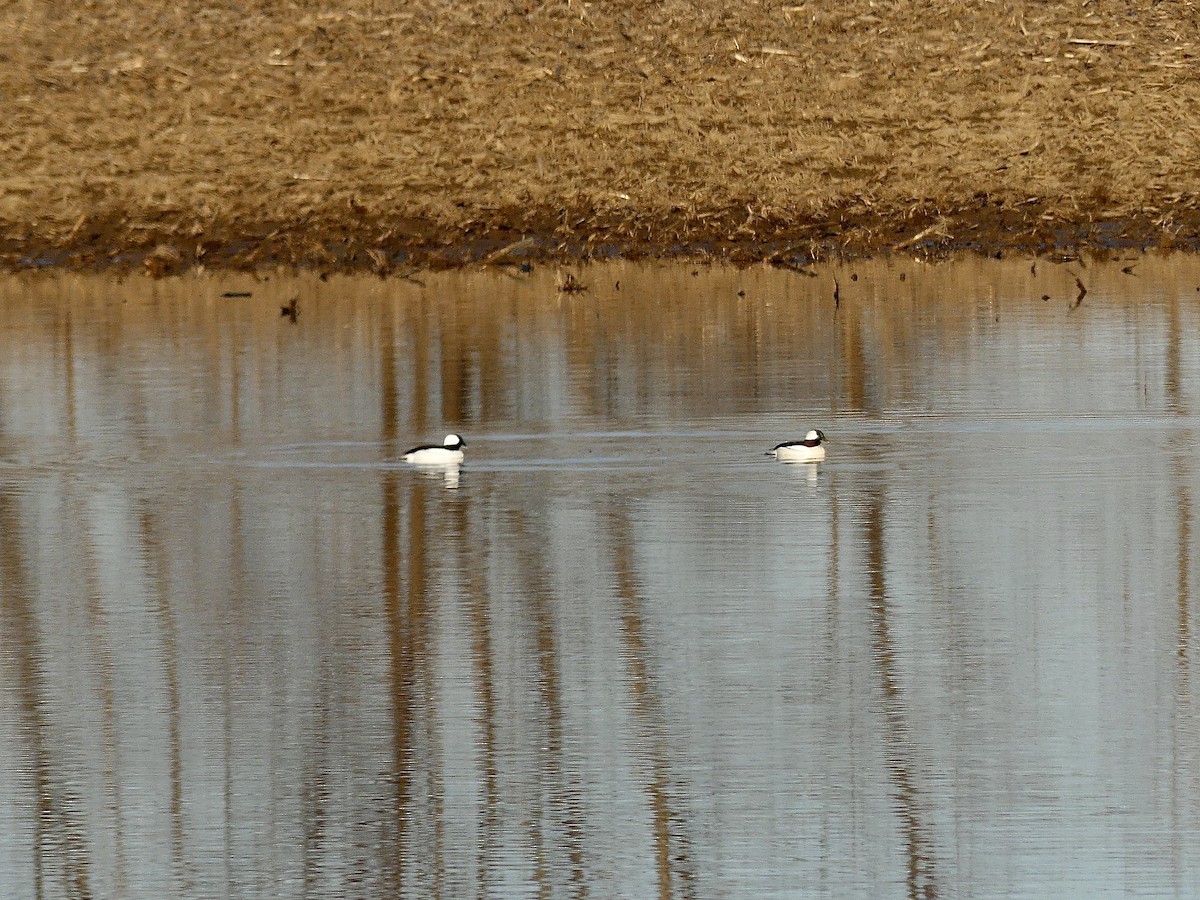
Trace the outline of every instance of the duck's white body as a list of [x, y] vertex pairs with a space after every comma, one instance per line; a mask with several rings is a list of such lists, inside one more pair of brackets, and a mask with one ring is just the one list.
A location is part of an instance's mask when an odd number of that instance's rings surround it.
[[818, 430], [811, 430], [806, 435], [804, 439], [800, 441], [784, 442], [771, 449], [767, 454], [774, 456], [779, 460], [795, 462], [818, 462], [824, 460], [827, 451], [823, 445], [826, 440], [825, 434]]
[[403, 456], [404, 461], [412, 464], [426, 466], [444, 466], [462, 464], [464, 457], [463, 449], [466, 445], [457, 434], [450, 434], [445, 437], [442, 445], [421, 445], [408, 450]]

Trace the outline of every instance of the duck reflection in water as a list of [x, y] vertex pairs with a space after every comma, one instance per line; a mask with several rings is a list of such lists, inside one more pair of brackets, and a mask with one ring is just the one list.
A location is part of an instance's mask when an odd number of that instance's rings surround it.
[[419, 464], [413, 466], [421, 477], [431, 479], [441, 479], [444, 487], [448, 489], [455, 489], [459, 487], [461, 466], [457, 464], [447, 464], [437, 465]]

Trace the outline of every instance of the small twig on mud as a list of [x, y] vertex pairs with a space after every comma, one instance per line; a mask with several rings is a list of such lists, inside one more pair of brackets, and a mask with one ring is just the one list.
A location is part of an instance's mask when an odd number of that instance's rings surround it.
[[840, 286], [836, 278], [834, 280], [834, 288], [833, 297], [835, 304], [835, 313], [840, 307]]
[[72, 240], [82, 227], [86, 220], [86, 213], [81, 213], [81, 214], [71, 230], [66, 236], [65, 241], [68, 242]]
[[764, 261], [773, 266], [784, 268], [812, 278], [818, 277], [816, 273], [803, 266], [792, 262], [788, 257], [801, 248], [798, 246], [789, 246], [773, 253]]
[[748, 234], [753, 238], [757, 237], [756, 232], [750, 228], [750, 223], [755, 219], [757, 215], [750, 204], [746, 204], [747, 216], [746, 220], [734, 230], [733, 234], [738, 234], [744, 232]]
[[386, 253], [382, 250], [378, 248], [368, 248], [366, 252], [372, 261], [376, 274], [384, 278], [391, 270], [391, 263]]
[[495, 251], [485, 258], [484, 264], [492, 264], [505, 257], [520, 250], [528, 249], [534, 246], [535, 242], [532, 238], [526, 237], [505, 246]]
[[915, 244], [931, 234], [938, 233], [944, 237], [949, 237], [943, 229], [948, 222], [943, 218], [919, 232], [915, 235], [902, 242], [895, 244], [892, 249], [896, 251], [902, 250]]
[[1069, 39], [1068, 43], [1073, 45], [1094, 46], [1119, 47], [1124, 47], [1133, 46], [1133, 42], [1129, 40], [1104, 40], [1082, 39]]
[[147, 275], [155, 278], [159, 278], [172, 271], [177, 267], [182, 258], [178, 250], [172, 246], [165, 244], [160, 244], [143, 260]]

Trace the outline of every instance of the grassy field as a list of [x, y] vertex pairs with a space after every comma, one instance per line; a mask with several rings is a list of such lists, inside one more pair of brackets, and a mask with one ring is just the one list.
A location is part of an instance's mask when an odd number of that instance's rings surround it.
[[1195, 77], [1200, 15], [1192, 2], [796, 2], [505, 0], [247, 0], [210, 3], [23, 0], [0, 9], [0, 264], [18, 269], [34, 258], [83, 267], [251, 267], [266, 263], [387, 272], [401, 265], [454, 265], [472, 259], [687, 254], [802, 262], [840, 254], [1053, 251], [1120, 245], [1194, 248], [1200, 235], [1200, 80]]

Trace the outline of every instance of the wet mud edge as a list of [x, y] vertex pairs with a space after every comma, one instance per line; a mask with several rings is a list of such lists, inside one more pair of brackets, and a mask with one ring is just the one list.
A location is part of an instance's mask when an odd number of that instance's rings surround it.
[[893, 211], [846, 208], [802, 221], [756, 216], [752, 205], [708, 214], [699, 225], [694, 212], [615, 215], [585, 208], [499, 211], [456, 228], [410, 219], [313, 216], [302, 222], [263, 222], [251, 227], [241, 222], [181, 223], [178, 216], [151, 218], [122, 215], [80, 220], [67, 234], [39, 233], [31, 228], [11, 230], [0, 242], [0, 270], [11, 272], [47, 269], [125, 273], [139, 270], [158, 277], [198, 270], [244, 271], [283, 267], [333, 274], [403, 275], [416, 270], [439, 270], [481, 265], [570, 264], [604, 259], [707, 261], [743, 265], [765, 262], [797, 267], [828, 260], [869, 258], [899, 254], [938, 258], [965, 252], [991, 256], [1168, 250], [1194, 252], [1200, 247], [1200, 210], [1153, 211], [1136, 218], [1063, 220], [1036, 202], [1010, 206], [986, 202], [949, 208], [935, 205]]

